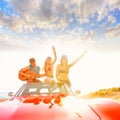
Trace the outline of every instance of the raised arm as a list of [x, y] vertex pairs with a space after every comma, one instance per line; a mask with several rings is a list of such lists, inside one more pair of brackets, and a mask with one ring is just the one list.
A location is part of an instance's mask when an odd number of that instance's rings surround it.
[[71, 67], [76, 63], [85, 55], [87, 51], [84, 51], [82, 55], [81, 55], [75, 60], [70, 64], [69, 63], [69, 67]]
[[53, 45], [52, 47], [53, 52], [54, 56], [54, 59], [52, 63], [53, 65], [55, 63], [57, 59], [55, 47]]

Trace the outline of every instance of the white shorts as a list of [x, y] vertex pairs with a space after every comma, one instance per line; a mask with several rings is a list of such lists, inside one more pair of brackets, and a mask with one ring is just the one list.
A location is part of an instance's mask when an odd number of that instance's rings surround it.
[[53, 77], [49, 77], [45, 76], [44, 78], [44, 82], [55, 82], [55, 79]]

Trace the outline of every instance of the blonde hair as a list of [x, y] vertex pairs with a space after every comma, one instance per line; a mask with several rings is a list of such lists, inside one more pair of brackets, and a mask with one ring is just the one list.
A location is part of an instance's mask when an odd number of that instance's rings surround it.
[[68, 65], [68, 59], [66, 55], [62, 55], [61, 59], [61, 64], [62, 62], [62, 60], [65, 59], [66, 59], [66, 65]]
[[[47, 60], [49, 59], [53, 60], [52, 59], [51, 57], [47, 57], [44, 64], [44, 71], [47, 65]], [[52, 68], [52, 60], [50, 64], [51, 66]]]

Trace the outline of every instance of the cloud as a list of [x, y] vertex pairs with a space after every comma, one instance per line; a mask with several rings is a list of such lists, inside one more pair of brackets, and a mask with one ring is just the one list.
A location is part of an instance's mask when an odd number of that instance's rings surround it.
[[84, 38], [84, 40], [94, 41], [95, 40], [96, 32], [91, 30], [91, 31], [85, 33]]
[[99, 17], [98, 15], [98, 21], [103, 20], [101, 19], [105, 19], [103, 18], [108, 15], [108, 9], [106, 8], [101, 7], [98, 12]]
[[119, 25], [113, 28], [112, 27], [106, 30], [105, 34], [108, 39], [111, 38], [116, 38], [120, 37], [120, 23]]
[[[1, 36], [0, 41], [0, 49], [2, 50], [6, 50], [15, 49], [13, 48], [17, 47], [19, 46], [17, 45], [19, 41], [15, 42], [13, 40], [11, 37], [7, 35], [1, 33], [0, 36]], [[11, 38], [11, 40], [9, 39]], [[15, 46], [16, 47], [14, 47], [14, 46]]]
[[[11, 0], [11, 3], [15, 12], [16, 12], [21, 19], [23, 19], [25, 25], [29, 27], [26, 28], [28, 28], [34, 24], [34, 27], [38, 27], [46, 29], [48, 26], [53, 29], [57, 22], [60, 21], [64, 21], [60, 19], [64, 18], [62, 19], [64, 19], [65, 22], [65, 17], [68, 13], [69, 15], [70, 9], [69, 4], [65, 3], [67, 2], [64, 3], [60, 1], [56, 0], [57, 1], [51, 0], [52, 1], [47, 0], [41, 1], [43, 0], [33, 0], [35, 1], [27, 0], [21, 1]], [[59, 26], [63, 27], [63, 22], [59, 22]], [[22, 25], [24, 29], [24, 25]]]
[[20, 1], [16, 0], [10, 0], [11, 10], [15, 12], [8, 16], [4, 13], [2, 13], [1, 20], [1, 22], [5, 25], [11, 30], [15, 32], [21, 32], [28, 31], [33, 32], [33, 30], [37, 28], [46, 29], [54, 29], [66, 27], [70, 25], [72, 19], [71, 18], [74, 13], [76, 17], [75, 16], [76, 21], [80, 22], [80, 23], [89, 21], [89, 17], [95, 14], [95, 12], [98, 12], [99, 16], [98, 15], [98, 20], [100, 20], [106, 16], [107, 14], [106, 4], [114, 5], [114, 4], [119, 2], [116, 0], [116, 2], [111, 2], [107, 3], [106, 0], [96, 0], [88, 0], [84, 1], [84, 0], [79, 1], [75, 0], [67, 0], [63, 1], [55, 0], [33, 0], [35, 1], [28, 0], [24, 0]]
[[[103, 27], [103, 31], [105, 32], [106, 31], [110, 28], [111, 28], [112, 25], [116, 22], [116, 18], [112, 15], [108, 15], [107, 17], [107, 21], [104, 23], [102, 27]], [[115, 27], [115, 26], [114, 25], [114, 27]]]
[[[108, 14], [112, 11], [114, 12], [114, 9], [119, 7], [119, 0], [111, 1], [113, 0], [91, 0], [57, 0], [20, 0], [22, 1], [16, 0], [7, 0], [8, 4], [7, 5], [8, 11], [2, 10], [1, 8], [0, 17], [0, 33], [4, 36], [0, 40], [0, 46], [2, 49], [5, 48], [28, 48], [38, 46], [43, 43], [47, 41], [51, 41], [53, 40], [62, 42], [64, 41], [69, 43], [72, 41], [87, 41], [92, 42], [96, 40], [98, 33], [101, 33], [100, 29], [104, 31], [105, 36], [109, 37], [113, 36], [114, 37], [119, 36], [119, 33], [116, 29], [116, 33], [112, 25], [117, 23], [116, 22], [116, 18], [112, 14]], [[104, 24], [102, 21], [105, 19]], [[117, 29], [117, 27], [114, 28]], [[9, 10], [9, 15], [8, 13]]]
[[111, 15], [108, 16], [108, 21], [111, 23], [115, 23], [116, 21], [115, 17]]
[[36, 36], [36, 38], [28, 36], [25, 36], [21, 38], [21, 36], [14, 35], [13, 33], [5, 34], [6, 33], [1, 33], [0, 36], [1, 36], [0, 39], [0, 49], [3, 50], [24, 50], [22, 51], [26, 50], [30, 50], [32, 48], [33, 49], [43, 43], [42, 42], [41, 40], [40, 42], [40, 38], [37, 38]]
[[[78, 17], [75, 19], [79, 21], [84, 20], [82, 21], [86, 20], [87, 21], [90, 15], [94, 14], [97, 11], [104, 5], [104, 1], [101, 2], [101, 0], [96, 1], [94, 0], [90, 1], [92, 0], [83, 1], [85, 0], [79, 1], [75, 1], [77, 0], [71, 1], [66, 0], [64, 1], [54, 0], [48, 1], [50, 0], [33, 0], [35, 1], [27, 0], [18, 1], [16, 0], [11, 0], [11, 4], [13, 9], [15, 13], [14, 15], [9, 16], [9, 18], [7, 21], [8, 24], [12, 30], [17, 30], [15, 27], [17, 24], [18, 30], [18, 31], [25, 30], [33, 29], [37, 27], [44, 28], [46, 29], [48, 26], [53, 29], [55, 25], [59, 23], [59, 27], [63, 27], [69, 24], [71, 15], [74, 14]], [[63, 22], [59, 22], [60, 21], [61, 21]], [[15, 25], [12, 24], [14, 23]]]
[[115, 1], [112, 0], [110, 0], [106, 2], [109, 2], [109, 5], [111, 9], [116, 9], [114, 8], [120, 9], [120, 1], [118, 0], [113, 0]]
[[89, 17], [92, 16], [101, 9], [101, 6], [104, 10], [104, 1], [102, 0], [103, 1], [99, 0], [95, 1], [97, 0], [94, 0], [90, 1], [92, 0], [87, 0], [83, 1], [85, 0], [82, 1], [77, 4], [78, 12], [76, 10], [76, 12], [79, 17], [80, 22], [88, 22], [89, 21]]

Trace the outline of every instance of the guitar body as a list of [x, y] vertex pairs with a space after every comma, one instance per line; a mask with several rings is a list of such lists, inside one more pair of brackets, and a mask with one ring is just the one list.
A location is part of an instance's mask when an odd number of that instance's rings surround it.
[[25, 81], [30, 80], [34, 80], [36, 77], [36, 73], [35, 72], [31, 70], [28, 70], [23, 73], [29, 76], [29, 78], [21, 74], [21, 73], [20, 71], [18, 76], [20, 80]]

